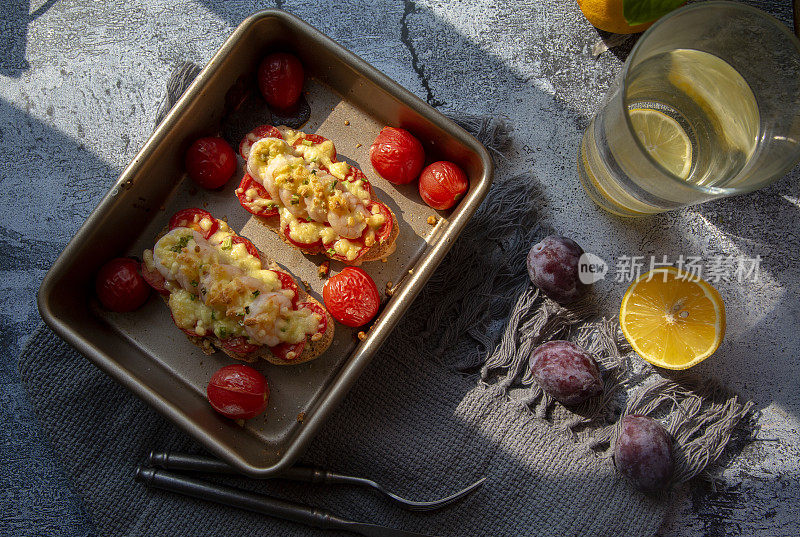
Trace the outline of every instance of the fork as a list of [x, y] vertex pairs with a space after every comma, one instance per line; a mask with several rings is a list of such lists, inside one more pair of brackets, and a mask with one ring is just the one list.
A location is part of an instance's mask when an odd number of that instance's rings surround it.
[[[434, 511], [450, 505], [470, 494], [483, 484], [485, 476], [463, 489], [443, 498], [431, 501], [415, 501], [404, 498], [387, 490], [375, 481], [369, 479], [344, 475], [316, 468], [301, 466], [294, 466], [277, 475], [268, 477], [273, 478], [312, 483], [331, 485], [352, 485], [371, 488], [380, 492], [400, 506], [411, 511]], [[151, 451], [147, 460], [149, 465], [163, 469], [191, 471], [209, 473], [237, 474], [236, 470], [224, 462], [214, 458], [203, 456], [169, 452], [159, 452]]]

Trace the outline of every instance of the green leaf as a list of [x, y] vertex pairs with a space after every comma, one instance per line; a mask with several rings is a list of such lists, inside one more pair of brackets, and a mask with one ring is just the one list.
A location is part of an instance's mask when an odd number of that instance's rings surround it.
[[685, 0], [623, 0], [623, 14], [628, 24], [632, 26], [653, 21], [659, 18], [685, 3]]

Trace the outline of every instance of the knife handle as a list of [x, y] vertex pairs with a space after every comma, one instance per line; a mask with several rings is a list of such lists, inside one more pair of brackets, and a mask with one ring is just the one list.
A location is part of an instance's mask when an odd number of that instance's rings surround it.
[[339, 518], [326, 511], [291, 502], [256, 494], [222, 485], [213, 484], [197, 479], [177, 474], [173, 474], [164, 470], [139, 466], [135, 475], [135, 479], [149, 487], [156, 488], [255, 512], [281, 519], [295, 522], [322, 529], [338, 529], [354, 531], [356, 523]]
[[[238, 473], [234, 468], [222, 461], [211, 457], [179, 453], [150, 451], [147, 462], [152, 466], [169, 470], [176, 470], [200, 472], [205, 473], [234, 474]], [[302, 466], [293, 466], [276, 475], [271, 477], [311, 483], [328, 484], [344, 484], [373, 487], [374, 483], [367, 479], [343, 475], [315, 468]]]

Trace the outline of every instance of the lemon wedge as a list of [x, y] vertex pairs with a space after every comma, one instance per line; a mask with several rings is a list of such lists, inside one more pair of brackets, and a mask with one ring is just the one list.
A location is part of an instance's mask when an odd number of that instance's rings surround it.
[[672, 174], [684, 180], [688, 177], [692, 163], [692, 145], [688, 136], [678, 122], [674, 119], [660, 111], [652, 109], [630, 109], [629, 114], [635, 133], [644, 147], [654, 160]]
[[620, 310], [620, 322], [623, 333], [636, 352], [650, 364], [669, 369], [685, 369], [695, 365], [714, 353], [723, 339], [726, 325], [724, 303], [717, 290], [706, 282], [671, 266], [651, 271], [641, 276], [630, 285], [623, 298]]

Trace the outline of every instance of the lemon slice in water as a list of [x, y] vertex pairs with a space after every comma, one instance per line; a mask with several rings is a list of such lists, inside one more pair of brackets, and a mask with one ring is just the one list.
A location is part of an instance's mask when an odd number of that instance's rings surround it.
[[631, 109], [629, 113], [634, 130], [642, 144], [651, 156], [664, 168], [672, 174], [684, 180], [688, 177], [692, 163], [692, 145], [690, 139], [677, 121], [660, 111], [652, 109]]

